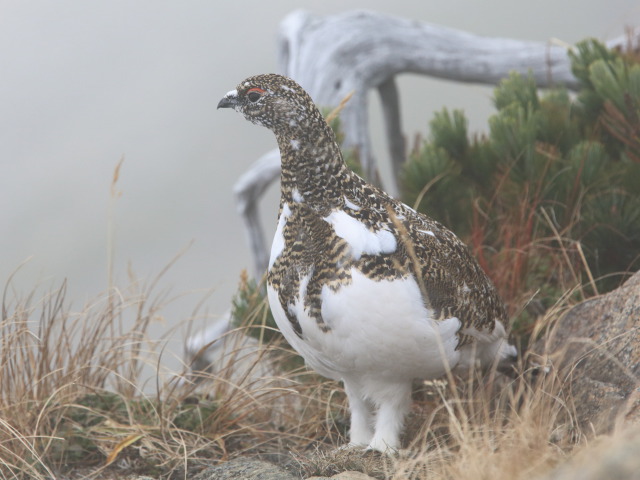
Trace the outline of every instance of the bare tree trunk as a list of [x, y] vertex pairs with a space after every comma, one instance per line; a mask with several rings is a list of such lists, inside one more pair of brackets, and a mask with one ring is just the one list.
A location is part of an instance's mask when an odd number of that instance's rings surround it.
[[280, 175], [280, 155], [277, 148], [266, 153], [255, 162], [250, 169], [241, 176], [234, 186], [234, 192], [237, 202], [237, 209], [245, 224], [249, 245], [252, 253], [254, 265], [254, 277], [260, 279], [266, 270], [269, 258], [269, 249], [266, 242], [258, 207], [260, 198], [271, 183]]

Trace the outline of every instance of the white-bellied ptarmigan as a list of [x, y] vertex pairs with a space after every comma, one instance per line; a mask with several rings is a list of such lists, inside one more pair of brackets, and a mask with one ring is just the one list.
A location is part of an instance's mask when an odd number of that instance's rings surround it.
[[250, 121], [275, 132], [281, 155], [281, 195], [278, 223], [270, 254], [267, 293], [273, 315], [285, 338], [315, 371], [330, 378], [343, 381], [351, 410], [350, 443], [381, 451], [399, 448], [403, 421], [410, 407], [412, 380], [441, 377], [449, 369], [466, 369], [475, 364], [487, 366], [516, 354], [515, 348], [506, 342], [507, 312], [493, 285], [465, 246], [451, 231], [364, 181], [346, 166], [333, 132], [307, 93], [293, 80], [273, 73], [249, 77], [222, 98], [217, 108], [233, 108]]

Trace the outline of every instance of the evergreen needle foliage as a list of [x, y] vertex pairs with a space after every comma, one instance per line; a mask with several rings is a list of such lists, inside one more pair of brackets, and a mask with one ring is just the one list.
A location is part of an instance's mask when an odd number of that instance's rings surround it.
[[264, 288], [260, 285], [243, 270], [241, 273], [239, 287], [233, 299], [231, 315], [233, 325], [238, 328], [249, 324], [252, 328], [247, 331], [249, 335], [262, 341], [267, 342], [282, 338], [267, 302]]
[[468, 241], [514, 311], [536, 291], [540, 291], [534, 304], [547, 308], [571, 285], [589, 281], [590, 293], [601, 293], [617, 286], [625, 278], [621, 273], [640, 269], [640, 66], [638, 59], [608, 50], [595, 40], [581, 42], [571, 55], [573, 71], [583, 86], [574, 100], [565, 89], [559, 88], [540, 94], [532, 76], [513, 74], [495, 89], [494, 100], [497, 111], [489, 120], [489, 135], [470, 137], [463, 112], [442, 110], [430, 122], [431, 132], [427, 141], [412, 153], [401, 176], [404, 200], [439, 220]]

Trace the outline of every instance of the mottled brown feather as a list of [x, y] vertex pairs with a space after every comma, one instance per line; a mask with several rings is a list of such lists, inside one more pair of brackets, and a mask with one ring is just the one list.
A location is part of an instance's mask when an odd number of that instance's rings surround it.
[[[304, 297], [305, 307], [323, 331], [329, 331], [330, 327], [322, 319], [320, 294], [324, 285], [336, 291], [350, 284], [352, 266], [373, 280], [415, 277], [421, 289], [425, 306], [433, 310], [435, 318], [441, 320], [455, 316], [462, 322], [461, 330], [471, 327], [484, 332], [493, 332], [496, 320], [508, 326], [506, 309], [490, 280], [461, 240], [440, 223], [413, 210], [374, 186], [368, 184], [346, 166], [334, 134], [309, 96], [297, 83], [281, 75], [267, 74], [248, 78], [237, 87], [239, 102], [245, 102], [238, 108], [250, 121], [271, 128], [276, 135], [282, 158], [280, 214], [285, 203], [292, 210], [283, 231], [285, 249], [269, 269], [268, 282], [278, 293], [280, 302], [299, 337], [304, 335], [296, 318], [286, 309], [298, 296], [301, 278], [311, 275]], [[393, 253], [369, 255], [364, 254], [358, 259], [353, 258], [345, 241], [337, 235], [324, 218], [337, 208], [346, 211], [373, 232], [385, 229], [392, 232], [397, 241], [397, 247]], [[261, 104], [254, 107], [245, 96], [250, 88], [259, 88], [265, 91]], [[474, 339], [459, 332], [459, 348]], [[360, 209], [350, 209], [345, 198]], [[295, 196], [301, 196], [305, 201], [297, 202]]]

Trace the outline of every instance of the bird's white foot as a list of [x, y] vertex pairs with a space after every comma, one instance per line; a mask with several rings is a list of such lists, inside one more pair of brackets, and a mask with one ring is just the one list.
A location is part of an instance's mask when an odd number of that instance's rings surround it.
[[365, 451], [374, 451], [382, 453], [388, 455], [393, 455], [397, 454], [399, 450], [399, 446], [397, 447], [392, 447], [385, 441], [381, 439], [377, 439], [374, 437], [370, 444], [366, 447]]
[[367, 449], [374, 450], [384, 453], [396, 453], [400, 447], [400, 435], [403, 425], [405, 417], [409, 410], [411, 401], [411, 383], [393, 385], [380, 400], [375, 421], [375, 432], [373, 437], [369, 443]]

